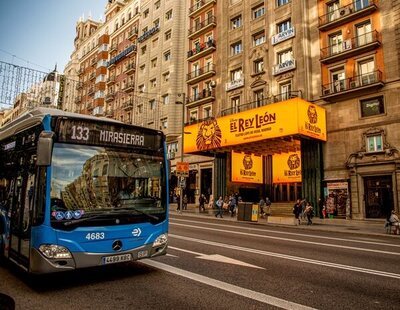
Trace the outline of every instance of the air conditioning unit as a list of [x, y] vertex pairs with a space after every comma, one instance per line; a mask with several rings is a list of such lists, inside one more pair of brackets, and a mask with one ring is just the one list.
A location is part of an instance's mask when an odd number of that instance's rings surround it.
[[350, 14], [351, 11], [349, 7], [345, 7], [339, 10], [339, 12], [340, 16], [342, 17], [346, 15]]

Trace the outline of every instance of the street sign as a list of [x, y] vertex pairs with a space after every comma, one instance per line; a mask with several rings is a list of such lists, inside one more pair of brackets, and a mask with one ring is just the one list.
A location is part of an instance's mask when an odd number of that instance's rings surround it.
[[187, 162], [177, 162], [176, 165], [176, 173], [178, 176], [182, 176], [187, 177], [189, 176], [189, 163]]

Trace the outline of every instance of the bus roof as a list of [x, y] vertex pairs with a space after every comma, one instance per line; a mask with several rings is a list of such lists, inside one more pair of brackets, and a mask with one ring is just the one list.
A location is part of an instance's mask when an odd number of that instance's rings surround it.
[[[100, 120], [105, 122], [121, 124], [122, 125], [127, 125], [116, 120], [103, 117], [99, 117], [81, 114], [76, 113], [68, 112], [62, 110], [51, 108], [40, 107], [28, 111], [22, 114], [14, 120], [2, 127], [0, 127], [0, 141], [4, 139], [14, 135], [23, 130], [33, 127], [43, 122], [44, 117], [48, 115], [56, 117], [62, 117], [77, 118], [85, 120], [98, 121]], [[152, 131], [156, 131], [158, 130], [149, 129], [145, 129]]]

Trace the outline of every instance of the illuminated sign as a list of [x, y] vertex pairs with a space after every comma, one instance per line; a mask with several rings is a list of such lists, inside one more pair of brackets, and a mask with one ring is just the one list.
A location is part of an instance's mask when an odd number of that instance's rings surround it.
[[193, 125], [185, 126], [184, 131], [184, 150], [186, 153], [212, 150], [227, 146], [232, 146], [274, 138], [295, 135], [301, 135], [314, 138], [319, 140], [326, 141], [326, 117], [325, 110], [321, 107], [310, 103], [299, 98], [295, 98], [281, 102], [214, 119], [208, 119]]
[[232, 182], [256, 183], [261, 184], [263, 183], [262, 164], [262, 156], [257, 156], [253, 154], [249, 154], [232, 152], [231, 155], [231, 160]]
[[300, 182], [302, 181], [301, 174], [301, 152], [291, 152], [287, 153], [275, 154], [274, 153], [272, 161], [273, 171], [273, 183], [287, 183]]

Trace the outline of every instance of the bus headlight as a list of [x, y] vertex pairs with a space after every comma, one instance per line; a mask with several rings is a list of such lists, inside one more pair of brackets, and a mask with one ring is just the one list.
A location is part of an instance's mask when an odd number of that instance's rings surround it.
[[46, 257], [50, 259], [61, 259], [72, 258], [70, 251], [66, 248], [62, 246], [49, 244], [44, 244], [39, 247], [39, 251]]
[[153, 248], [156, 247], [162, 246], [166, 244], [167, 244], [168, 238], [168, 234], [166, 233], [164, 234], [162, 234], [157, 237], [153, 243]]

